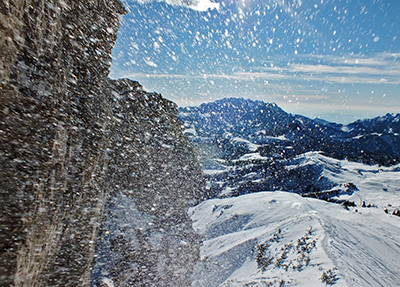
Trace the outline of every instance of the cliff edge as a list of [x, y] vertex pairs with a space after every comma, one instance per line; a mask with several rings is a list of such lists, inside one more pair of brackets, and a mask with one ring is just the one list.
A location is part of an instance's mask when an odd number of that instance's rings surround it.
[[[162, 212], [174, 211], [176, 199], [170, 206], [161, 193], [162, 208], [158, 209], [159, 215], [154, 215], [149, 206], [160, 202], [154, 195], [152, 199], [145, 199], [139, 186], [144, 182], [138, 174], [150, 173], [149, 166], [138, 164], [130, 171], [131, 178], [123, 176], [132, 162], [146, 163], [143, 147], [158, 154], [157, 145], [147, 146], [137, 141], [132, 141], [135, 152], [123, 157], [119, 151], [122, 138], [134, 138], [137, 134], [146, 135], [145, 130], [150, 127], [143, 120], [137, 125], [129, 113], [141, 113], [146, 117], [148, 111], [156, 111], [170, 121], [176, 119], [177, 111], [168, 114], [169, 108], [156, 108], [159, 103], [174, 106], [157, 95], [158, 101], [149, 101], [153, 108], [146, 106], [134, 107], [139, 103], [133, 99], [147, 94], [140, 90], [132, 90], [123, 103], [116, 98], [115, 84], [107, 79], [111, 62], [111, 50], [115, 42], [120, 16], [126, 12], [118, 0], [89, 0], [83, 1], [61, 0], [12, 0], [0, 2], [0, 58], [0, 200], [4, 203], [0, 213], [0, 286], [90, 286], [92, 278], [92, 272], [101, 226], [107, 218], [113, 197], [119, 196], [118, 187], [126, 185], [132, 180], [137, 183], [128, 186], [134, 193], [123, 193], [144, 213], [159, 218], [154, 222], [164, 221], [165, 226], [176, 226], [175, 215], [162, 216]], [[192, 173], [183, 172], [181, 176], [188, 182], [195, 178], [192, 192], [199, 193], [194, 197], [199, 198], [202, 190], [200, 169], [193, 163]], [[183, 157], [190, 158], [189, 151], [181, 153], [179, 147], [185, 146], [180, 130], [176, 130], [167, 139]], [[163, 191], [173, 192], [173, 183], [165, 182]], [[182, 213], [188, 204], [182, 204], [177, 210]], [[190, 202], [191, 194], [181, 199]], [[154, 122], [152, 127], [156, 129], [158, 124]]]

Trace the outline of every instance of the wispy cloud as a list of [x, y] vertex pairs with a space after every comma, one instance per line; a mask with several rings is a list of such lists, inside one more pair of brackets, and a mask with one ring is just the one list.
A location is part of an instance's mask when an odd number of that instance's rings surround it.
[[[209, 0], [123, 0], [123, 2], [127, 3], [132, 2], [136, 2], [142, 4], [144, 4], [157, 1], [158, 2], [164, 2], [171, 5], [180, 6], [186, 7], [197, 11], [203, 11], [212, 10], [214, 9], [219, 10], [221, 4], [213, 2]], [[124, 5], [127, 6], [129, 5]]]
[[[299, 82], [303, 81], [314, 82], [346, 84], [371, 84], [400, 85], [400, 53], [383, 53], [372, 57], [368, 57], [357, 55], [351, 55], [346, 57], [342, 57], [310, 55], [300, 55], [289, 64], [282, 65], [276, 64], [272, 67], [260, 66], [262, 67], [253, 67], [251, 71], [244, 71], [233, 73], [222, 74], [210, 73], [194, 75], [174, 74], [152, 74], [120, 72], [120, 76], [134, 78], [136, 77], [141, 78], [145, 77], [150, 78], [188, 79], [221, 80], [248, 81], [256, 82], [261, 80], [265, 83], [293, 81]], [[318, 58], [317, 62], [312, 58]], [[308, 60], [303, 59], [308, 56]]]
[[132, 73], [128, 72], [120, 71], [116, 74], [118, 74], [118, 77], [131, 78], [131, 79], [140, 78], [158, 78], [177, 79], [186, 79], [191, 77], [186, 75], [180, 74], [159, 74], [139, 73]]
[[400, 69], [379, 69], [374, 67], [362, 66], [334, 66], [324, 65], [302, 64], [295, 64], [290, 66], [288, 70], [294, 73], [300, 72], [300, 73], [323, 74], [323, 73], [338, 74], [364, 75], [388, 75], [388, 74], [392, 76], [396, 75], [400, 75]]

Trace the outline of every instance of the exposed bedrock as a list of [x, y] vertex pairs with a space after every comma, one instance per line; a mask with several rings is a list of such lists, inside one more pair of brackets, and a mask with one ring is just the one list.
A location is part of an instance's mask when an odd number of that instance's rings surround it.
[[[135, 192], [127, 194], [134, 205], [143, 213], [156, 218], [155, 223], [164, 224], [171, 230], [183, 223], [191, 231], [190, 221], [184, 217], [185, 208], [197, 198], [201, 197], [202, 185], [201, 172], [197, 164], [187, 162], [195, 160], [178, 123], [171, 124], [177, 115], [176, 107], [158, 95], [152, 95], [157, 101], [150, 100], [141, 89], [131, 91], [129, 97], [123, 96], [116, 102], [116, 83], [112, 83], [107, 79], [111, 62], [111, 50], [115, 42], [120, 16], [126, 12], [119, 0], [15, 0], [0, 2], [0, 196], [2, 204], [0, 211], [0, 286], [87, 286], [91, 284], [97, 240], [104, 220], [108, 215], [109, 206], [117, 194], [118, 186], [129, 185], [127, 181], [136, 180], [137, 184], [127, 186]], [[173, 161], [176, 166], [182, 162], [186, 169], [176, 168], [181, 171], [180, 178], [194, 184], [183, 187], [188, 193], [179, 194], [174, 201], [168, 202], [163, 193], [159, 199], [154, 194], [163, 181], [158, 181], [156, 186], [145, 191], [154, 197], [143, 197], [140, 178], [133, 174], [151, 174], [146, 159], [141, 155], [159, 152], [160, 144], [153, 144], [144, 151], [139, 141], [132, 141], [135, 152], [123, 158], [115, 148], [123, 137], [146, 136], [145, 129], [158, 127], [156, 122], [150, 127], [146, 122], [132, 123], [135, 117], [128, 113], [140, 113], [145, 115], [157, 111], [157, 118], [168, 117], [168, 123], [164, 124], [164, 129], [172, 129], [167, 145], [172, 145], [185, 161]], [[124, 166], [132, 166], [132, 162], [141, 163], [130, 170], [132, 178], [124, 178]], [[166, 180], [162, 191], [173, 193], [174, 183]], [[150, 207], [160, 203], [159, 214], [154, 214]], [[133, 108], [138, 104], [147, 102], [154, 107]], [[179, 221], [174, 213], [182, 213]], [[169, 157], [173, 158], [174, 151], [170, 151]]]

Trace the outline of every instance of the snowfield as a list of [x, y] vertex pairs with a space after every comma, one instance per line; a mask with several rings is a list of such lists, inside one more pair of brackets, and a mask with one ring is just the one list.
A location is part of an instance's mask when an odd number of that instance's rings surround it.
[[336, 198], [345, 200], [354, 201], [357, 206], [361, 206], [364, 200], [366, 205], [370, 204], [381, 210], [385, 208], [391, 213], [396, 209], [400, 208], [400, 165], [386, 167], [375, 165], [369, 165], [343, 160], [332, 159], [317, 152], [308, 152], [294, 159], [295, 166], [308, 165], [313, 165], [322, 164], [324, 167], [321, 177], [322, 176], [341, 187], [348, 183], [353, 183], [356, 189], [351, 192], [341, 194]]
[[[302, 197], [297, 194], [282, 191], [253, 193], [229, 198], [210, 199], [190, 209], [190, 214], [195, 230], [204, 237], [201, 253], [201, 261], [197, 264], [193, 277], [193, 286], [325, 286], [329, 283], [339, 286], [400, 286], [400, 217], [390, 214], [400, 206], [400, 177], [399, 166], [387, 168], [331, 159], [316, 153], [308, 153], [297, 159], [304, 164], [312, 164], [318, 161], [325, 161], [324, 176], [338, 183], [352, 182], [357, 188], [353, 193], [340, 195], [340, 199], [355, 201], [356, 206], [347, 208], [341, 205], [311, 198]], [[363, 200], [366, 207], [362, 207]]]

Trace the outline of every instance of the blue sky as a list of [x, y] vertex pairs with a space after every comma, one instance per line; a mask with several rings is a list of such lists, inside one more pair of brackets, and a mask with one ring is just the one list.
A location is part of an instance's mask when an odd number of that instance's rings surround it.
[[113, 63], [110, 77], [115, 78], [127, 77], [138, 81], [149, 91], [156, 91], [181, 106], [194, 105], [226, 97], [241, 97], [275, 102], [286, 111], [312, 117], [320, 117], [334, 122], [348, 123], [360, 118], [370, 118], [390, 112], [400, 113], [400, 5], [397, 0], [246, 0], [221, 0], [213, 2], [209, 0], [192, 0], [140, 1], [122, 0], [129, 13], [123, 17], [116, 45], [113, 51]]

